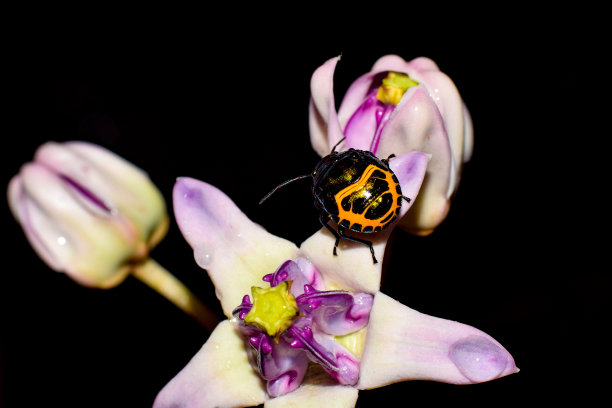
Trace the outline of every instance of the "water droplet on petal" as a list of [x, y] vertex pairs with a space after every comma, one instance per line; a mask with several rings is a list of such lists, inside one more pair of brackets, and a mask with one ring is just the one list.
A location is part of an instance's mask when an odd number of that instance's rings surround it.
[[211, 265], [212, 261], [212, 255], [208, 249], [209, 248], [203, 248], [199, 247], [201, 248], [196, 248], [194, 251], [194, 257], [196, 261], [196, 262], [201, 268], [205, 269], [209, 267]]
[[463, 375], [472, 382], [482, 382], [491, 380], [502, 376], [509, 363], [508, 354], [505, 350], [484, 336], [473, 335], [458, 341], [451, 346], [449, 352], [449, 357]]

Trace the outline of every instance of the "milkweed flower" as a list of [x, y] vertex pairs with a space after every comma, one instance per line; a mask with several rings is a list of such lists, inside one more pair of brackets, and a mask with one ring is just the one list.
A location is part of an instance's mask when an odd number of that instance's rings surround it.
[[7, 194], [12, 213], [21, 226], [29, 242], [40, 257], [52, 270], [65, 273], [72, 279], [83, 286], [106, 289], [120, 284], [128, 275], [133, 274], [206, 325], [210, 325], [212, 315], [188, 289], [165, 269], [149, 257], [149, 252], [166, 235], [169, 220], [163, 196], [144, 171], [112, 152], [97, 145], [79, 141], [72, 141], [64, 143], [48, 142], [37, 148], [33, 161], [23, 165], [17, 175], [9, 182]]
[[345, 148], [368, 150], [380, 157], [385, 157], [393, 153], [398, 155], [414, 151], [421, 151], [431, 155], [431, 161], [418, 200], [411, 211], [399, 223], [400, 227], [416, 234], [425, 235], [433, 231], [446, 217], [452, 197], [458, 186], [463, 163], [470, 159], [472, 151], [473, 133], [470, 115], [451, 79], [439, 70], [438, 66], [430, 59], [422, 57], [407, 62], [397, 55], [386, 55], [377, 60], [371, 70], [355, 80], [348, 89], [337, 111], [333, 89], [333, 77], [339, 58], [331, 58], [314, 72], [311, 81], [311, 94], [309, 123], [311, 143], [315, 151], [322, 156], [328, 154], [331, 147], [345, 136]]
[[[319, 406], [333, 402], [333, 406], [353, 407], [360, 391], [410, 379], [424, 379], [459, 384], [468, 384], [492, 380], [518, 371], [512, 356], [492, 337], [471, 326], [422, 314], [380, 292], [381, 265], [372, 263], [367, 249], [355, 243], [345, 242], [335, 258], [328, 249], [335, 239], [324, 227], [299, 246], [268, 232], [253, 222], [222, 192], [209, 184], [190, 178], [179, 178], [173, 192], [174, 210], [180, 230], [193, 250], [196, 262], [209, 273], [227, 319], [220, 323], [194, 357], [158, 394], [153, 407], [232, 407], [264, 404], [268, 408], [288, 406]], [[412, 156], [412, 178], [399, 168], [394, 169], [406, 193], [416, 196], [428, 161], [419, 153]], [[390, 232], [384, 230], [375, 236], [373, 243], [376, 251], [384, 251]]]

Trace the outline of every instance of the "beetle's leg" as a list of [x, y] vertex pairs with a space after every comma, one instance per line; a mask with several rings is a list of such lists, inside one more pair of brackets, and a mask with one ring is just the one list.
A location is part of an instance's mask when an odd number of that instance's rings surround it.
[[330, 219], [328, 215], [324, 213], [321, 213], [319, 219], [320, 223], [325, 227], [333, 234], [336, 239], [335, 244], [333, 250], [333, 255], [337, 257], [337, 247], [339, 243], [340, 237], [340, 236], [337, 231], [332, 228], [328, 223], [329, 223]]
[[358, 238], [346, 235], [345, 236], [345, 231], [343, 227], [338, 227], [338, 229], [337, 233], [341, 238], [358, 243], [368, 246], [370, 250], [372, 257], [373, 263], [376, 264], [377, 262], [374, 251], [372, 242]]
[[397, 156], [394, 154], [390, 154], [387, 159], [381, 159], [381, 160], [384, 164], [388, 166], [389, 164], [389, 160]]
[[407, 203], [410, 203], [411, 201], [412, 200], [408, 197], [402, 195], [401, 197], [406, 200]]

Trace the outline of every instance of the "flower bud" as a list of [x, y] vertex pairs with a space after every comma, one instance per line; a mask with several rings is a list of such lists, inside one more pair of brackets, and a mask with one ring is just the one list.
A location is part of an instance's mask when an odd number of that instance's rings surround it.
[[64, 272], [80, 284], [91, 287], [108, 288], [119, 284], [130, 272], [134, 263], [147, 259], [149, 251], [167, 234], [168, 216], [163, 196], [143, 171], [117, 155], [99, 146], [90, 143], [73, 141], [64, 143], [48, 142], [39, 147], [32, 162], [24, 164], [19, 172], [10, 182], [8, 188], [8, 201], [14, 216], [21, 225], [29, 242], [47, 265], [58, 272]]

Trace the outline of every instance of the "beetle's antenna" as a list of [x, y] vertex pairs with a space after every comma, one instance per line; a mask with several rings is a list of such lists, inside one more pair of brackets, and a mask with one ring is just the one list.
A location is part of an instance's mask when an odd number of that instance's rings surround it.
[[338, 141], [333, 147], [331, 151], [331, 153], [334, 153], [336, 149], [346, 138], [347, 137], [344, 137]]
[[310, 177], [312, 177], [312, 174], [305, 174], [307, 175], [302, 175], [292, 179], [286, 181], [282, 183], [277, 186], [258, 202], [260, 205], [266, 200], [274, 193], [280, 188], [295, 181]]

